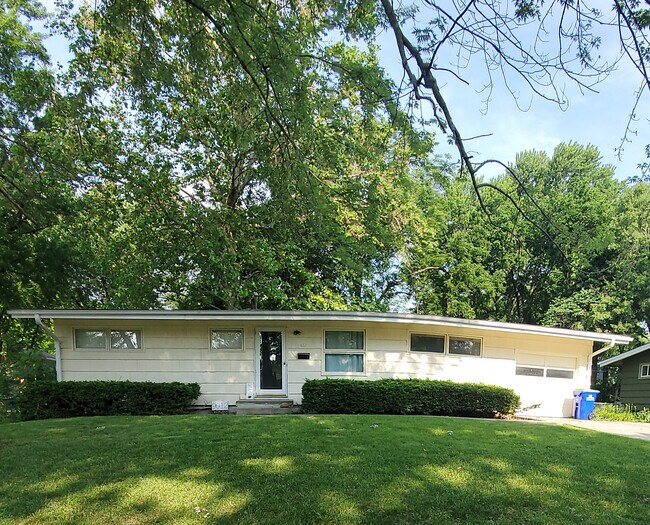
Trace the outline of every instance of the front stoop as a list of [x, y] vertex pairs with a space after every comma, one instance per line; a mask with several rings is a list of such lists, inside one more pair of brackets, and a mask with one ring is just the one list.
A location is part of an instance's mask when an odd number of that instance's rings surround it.
[[236, 415], [266, 415], [289, 414], [294, 413], [294, 405], [293, 400], [285, 397], [257, 397], [250, 399], [241, 399], [236, 402]]

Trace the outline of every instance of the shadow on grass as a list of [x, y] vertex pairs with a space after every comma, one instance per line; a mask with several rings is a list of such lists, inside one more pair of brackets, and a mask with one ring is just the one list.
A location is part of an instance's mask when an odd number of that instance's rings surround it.
[[94, 418], [22, 423], [2, 427], [0, 459], [4, 476], [0, 480], [0, 519], [8, 523], [245, 523], [249, 524], [282, 523], [568, 523], [631, 524], [650, 522], [650, 489], [647, 479], [650, 444], [572, 428], [513, 422], [394, 416], [198, 417], [182, 416], [141, 418]]

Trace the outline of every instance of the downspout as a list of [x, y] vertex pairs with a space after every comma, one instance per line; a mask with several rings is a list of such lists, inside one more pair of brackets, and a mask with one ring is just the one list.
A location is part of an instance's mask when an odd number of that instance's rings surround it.
[[615, 346], [616, 342], [614, 338], [612, 338], [610, 342], [602, 348], [592, 353], [591, 356], [592, 358], [601, 354], [607, 351]]
[[50, 328], [43, 324], [41, 318], [39, 314], [34, 314], [34, 318], [36, 323], [43, 331], [47, 335], [53, 339], [55, 348], [55, 357], [56, 377], [59, 382], [62, 380], [61, 351], [60, 340], [50, 329]]
[[595, 381], [597, 376], [594, 376], [593, 371], [593, 358], [609, 350], [615, 346], [616, 341], [613, 337], [610, 342], [603, 347], [596, 351], [591, 353], [588, 363], [589, 364], [588, 373], [591, 382]]

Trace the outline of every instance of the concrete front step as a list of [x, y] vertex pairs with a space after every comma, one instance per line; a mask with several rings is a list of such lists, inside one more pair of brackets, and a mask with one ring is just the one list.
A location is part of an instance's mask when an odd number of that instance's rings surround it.
[[263, 415], [290, 414], [294, 412], [293, 401], [285, 397], [258, 397], [256, 398], [238, 400], [236, 404], [236, 411], [237, 415]]

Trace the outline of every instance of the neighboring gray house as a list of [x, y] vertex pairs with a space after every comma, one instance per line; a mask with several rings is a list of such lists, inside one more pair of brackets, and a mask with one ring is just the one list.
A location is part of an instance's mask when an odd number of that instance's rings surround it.
[[604, 360], [599, 363], [600, 366], [616, 366], [620, 368], [620, 403], [632, 404], [639, 408], [645, 407], [650, 409], [650, 343], [648, 343], [614, 357]]

